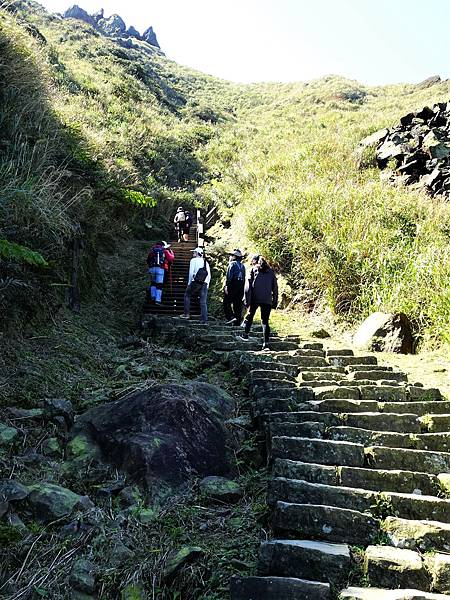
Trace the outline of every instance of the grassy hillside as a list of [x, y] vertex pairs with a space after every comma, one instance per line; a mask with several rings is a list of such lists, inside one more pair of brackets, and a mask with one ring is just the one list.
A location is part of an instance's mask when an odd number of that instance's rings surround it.
[[450, 343], [450, 207], [446, 202], [382, 183], [368, 156], [364, 170], [359, 167], [354, 152], [361, 138], [379, 128], [392, 125], [408, 110], [449, 98], [448, 81], [424, 90], [410, 84], [372, 89], [335, 76], [307, 83], [239, 86], [181, 67], [158, 53], [145, 43], [134, 41], [132, 49], [103, 36], [81, 21], [65, 20], [49, 15], [35, 3], [16, 1], [0, 13], [0, 39], [3, 61], [0, 67], [0, 121], [2, 125], [0, 171], [0, 301], [3, 310], [26, 307], [31, 316], [36, 305], [60, 302], [69, 285], [72, 266], [71, 244], [79, 236], [84, 242], [81, 283], [90, 290], [100, 283], [95, 266], [96, 251], [127, 236], [166, 236], [170, 216], [177, 203], [218, 205], [223, 226], [231, 220], [232, 229], [217, 228], [217, 235], [252, 250], [261, 250], [287, 275], [292, 286], [317, 305], [331, 309], [339, 318], [359, 319], [374, 310], [403, 310], [410, 316], [425, 345]]
[[244, 237], [248, 246], [267, 254], [289, 278], [295, 289], [303, 289], [305, 297], [330, 308], [338, 316], [359, 319], [375, 310], [405, 311], [412, 320], [422, 340], [428, 344], [450, 343], [450, 204], [440, 199], [431, 199], [425, 194], [403, 188], [396, 188], [380, 181], [379, 170], [372, 168], [369, 156], [364, 169], [358, 165], [355, 153], [359, 140], [377, 129], [394, 125], [402, 115], [417, 107], [448, 99], [450, 95], [449, 81], [423, 91], [411, 84], [368, 89], [355, 82], [332, 76], [306, 84], [253, 86], [251, 91], [262, 99], [261, 106], [250, 106], [242, 111], [234, 128], [204, 148], [203, 154], [212, 169], [220, 172], [221, 176], [205, 187], [203, 191], [220, 204], [223, 217], [231, 220], [235, 242]]

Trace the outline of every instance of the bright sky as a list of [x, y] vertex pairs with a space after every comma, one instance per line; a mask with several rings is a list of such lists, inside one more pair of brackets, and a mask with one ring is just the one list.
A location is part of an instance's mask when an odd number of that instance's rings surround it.
[[141, 32], [152, 24], [162, 49], [169, 58], [204, 72], [235, 81], [302, 81], [330, 74], [338, 74], [372, 85], [397, 82], [418, 82], [437, 73], [443, 78], [450, 77], [450, 47], [448, 33], [450, 18], [450, 0], [315, 0], [160, 0], [156, 2], [131, 0], [39, 0], [47, 9], [54, 12], [62, 12], [76, 2], [91, 14], [103, 6], [106, 16], [119, 13], [128, 25], [132, 24]]

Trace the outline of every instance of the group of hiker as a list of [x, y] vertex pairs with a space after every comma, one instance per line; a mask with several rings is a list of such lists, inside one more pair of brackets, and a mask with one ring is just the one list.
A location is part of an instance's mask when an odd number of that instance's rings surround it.
[[[248, 268], [242, 263], [245, 257], [239, 248], [228, 253], [229, 259], [223, 295], [223, 306], [226, 324], [230, 326], [241, 326], [245, 328], [239, 338], [244, 341], [248, 340], [256, 310], [260, 309], [263, 334], [263, 350], [268, 348], [270, 332], [269, 321], [271, 310], [277, 307], [278, 299], [278, 288], [276, 275], [265, 259], [259, 255], [252, 256]], [[200, 323], [207, 323], [208, 319], [207, 299], [211, 276], [211, 269], [202, 247], [197, 247], [192, 251], [193, 256], [190, 262], [186, 288], [184, 295], [184, 313], [180, 318], [189, 319], [192, 299], [198, 298], [200, 307]], [[162, 304], [162, 295], [164, 283], [171, 278], [171, 270], [176, 256], [166, 241], [157, 242], [150, 250], [147, 259], [148, 270], [151, 280], [149, 291], [149, 301], [158, 305]], [[179, 206], [174, 221], [177, 230], [179, 243], [187, 242], [189, 238], [189, 229], [192, 224], [192, 218], [188, 219], [189, 213]], [[244, 306], [247, 312], [244, 319]]]

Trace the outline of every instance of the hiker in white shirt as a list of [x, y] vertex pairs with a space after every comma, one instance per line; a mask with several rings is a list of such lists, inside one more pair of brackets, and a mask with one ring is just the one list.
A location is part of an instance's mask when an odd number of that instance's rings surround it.
[[208, 290], [211, 279], [211, 273], [209, 264], [204, 257], [204, 253], [203, 248], [198, 247], [193, 250], [193, 257], [190, 262], [188, 282], [184, 297], [184, 314], [182, 318], [190, 319], [190, 305], [192, 297], [199, 297], [201, 316], [200, 318], [201, 322], [206, 323], [208, 318], [207, 307], [207, 298]]

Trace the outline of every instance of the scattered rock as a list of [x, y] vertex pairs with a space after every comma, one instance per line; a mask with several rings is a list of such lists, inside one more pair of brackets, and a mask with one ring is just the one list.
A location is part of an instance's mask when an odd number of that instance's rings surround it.
[[89, 561], [84, 559], [80, 559], [75, 561], [70, 574], [69, 582], [72, 587], [80, 591], [90, 594], [95, 591], [94, 565]]
[[311, 333], [311, 336], [315, 338], [322, 339], [330, 338], [331, 337], [329, 333], [324, 329], [318, 329], [320, 330], [316, 330]]
[[138, 504], [142, 502], [142, 497], [139, 489], [135, 486], [128, 486], [123, 488], [118, 495], [122, 505], [128, 506], [132, 506]]
[[201, 480], [200, 485], [200, 489], [201, 493], [212, 500], [228, 503], [234, 503], [239, 501], [242, 497], [244, 493], [242, 489], [236, 482], [223, 477], [213, 476], [209, 476]]
[[9, 479], [0, 481], [0, 501], [10, 502], [15, 501], [19, 501], [24, 499], [28, 497], [29, 493], [29, 489], [15, 480]]
[[[389, 130], [385, 129], [376, 132], [362, 140], [356, 152], [357, 156], [364, 156], [364, 151], [368, 148], [374, 148], [376, 161], [380, 169], [384, 170], [382, 178], [395, 184], [408, 185], [413, 185], [417, 188], [426, 190], [429, 194], [450, 197], [450, 103], [440, 102], [430, 107], [426, 106], [420, 110], [406, 114], [400, 119], [400, 123]], [[437, 76], [424, 81], [418, 86], [427, 87], [441, 81]], [[360, 167], [371, 166], [371, 161], [360, 160]]]
[[27, 500], [36, 518], [45, 522], [55, 520], [70, 515], [74, 509], [78, 509], [85, 510], [93, 506], [92, 502], [85, 496], [81, 496], [68, 489], [55, 484], [45, 483], [36, 483], [28, 488], [30, 493]]
[[53, 419], [56, 417], [63, 417], [66, 424], [69, 428], [73, 425], [74, 419], [74, 411], [72, 403], [68, 400], [64, 399], [46, 399], [44, 402], [44, 413], [48, 418]]
[[158, 479], [173, 484], [180, 484], [194, 475], [202, 477], [214, 472], [220, 475], [227, 475], [230, 469], [227, 457], [227, 435], [223, 424], [210, 407], [223, 406], [228, 397], [214, 392], [214, 386], [199, 383], [184, 386], [173, 384], [152, 386], [125, 399], [93, 408], [79, 417], [71, 432], [72, 439], [68, 445], [68, 455], [78, 459], [93, 455], [98, 460], [108, 461], [120, 469], [145, 482], [150, 489]]
[[20, 436], [20, 432], [16, 428], [8, 426], [4, 424], [0, 423], [0, 447], [5, 446], [5, 447], [10, 446], [16, 442]]
[[360, 326], [353, 338], [353, 342], [356, 347], [362, 350], [381, 351], [403, 353], [413, 353], [414, 345], [411, 325], [407, 317], [402, 313], [393, 314], [389, 313], [376, 312], [371, 314]]
[[134, 584], [129, 584], [122, 590], [121, 595], [121, 600], [147, 600], [148, 597], [143, 586], [138, 583]]
[[194, 546], [185, 546], [175, 553], [168, 561], [162, 577], [166, 580], [170, 580], [186, 565], [191, 563], [205, 554], [202, 549], [202, 548]]
[[13, 407], [8, 407], [7, 410], [8, 414], [10, 415], [12, 419], [23, 420], [30, 420], [41, 419], [44, 415], [44, 410], [40, 408], [28, 409], [24, 409]]
[[42, 444], [42, 453], [46, 456], [53, 457], [57, 457], [61, 455], [61, 448], [59, 442], [57, 438], [47, 438]]
[[435, 75], [427, 78], [421, 82], [417, 84], [416, 85], [417, 88], [422, 89], [426, 89], [441, 82], [442, 81], [440, 76], [439, 75]]

